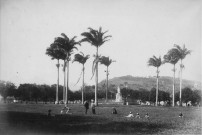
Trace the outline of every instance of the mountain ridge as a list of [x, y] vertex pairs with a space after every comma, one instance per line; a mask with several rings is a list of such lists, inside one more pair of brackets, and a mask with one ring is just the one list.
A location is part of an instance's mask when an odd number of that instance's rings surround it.
[[[118, 86], [125, 87], [127, 87], [134, 90], [144, 89], [151, 90], [152, 88], [156, 88], [156, 78], [155, 76], [143, 77], [136, 77], [131, 75], [127, 75], [125, 76], [115, 77], [111, 79], [110, 78], [108, 82], [109, 86], [111, 84]], [[166, 92], [172, 93], [173, 83], [173, 78], [168, 76], [162, 76], [160, 77], [159, 78], [159, 90], [168, 91]], [[201, 89], [201, 82], [197, 81], [193, 81], [185, 79], [183, 79], [182, 84], [182, 88], [188, 87], [194, 90], [196, 89], [199, 90]], [[180, 83], [179, 78], [175, 78], [175, 89], [177, 93], [179, 91], [179, 87]], [[106, 80], [102, 80], [99, 84], [99, 86], [100, 86], [106, 83]]]

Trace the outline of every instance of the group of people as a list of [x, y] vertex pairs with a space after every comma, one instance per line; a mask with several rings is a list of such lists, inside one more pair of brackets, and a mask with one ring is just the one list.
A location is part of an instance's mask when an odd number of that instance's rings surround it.
[[[70, 110], [70, 108], [66, 106], [61, 110], [61, 112], [59, 113], [64, 114], [73, 114], [69, 112]], [[85, 114], [89, 113], [88, 112], [89, 107], [89, 103], [90, 102], [86, 101], [84, 103], [85, 110]], [[92, 114], [96, 114], [95, 109], [95, 104], [93, 100], [92, 101], [91, 105], [92, 113]], [[134, 117], [134, 116], [132, 112], [131, 112], [126, 116], [124, 116], [129, 118], [133, 117]], [[113, 107], [112, 110], [112, 114], [117, 114], [117, 111], [115, 107]], [[136, 114], [135, 118], [140, 119], [141, 118], [139, 113], [136, 113]], [[144, 117], [145, 118], [149, 120], [149, 115], [147, 112]], [[51, 110], [48, 110], [48, 116], [51, 116]], [[182, 118], [183, 118], [183, 116], [182, 112], [180, 112], [179, 117]]]
[[[84, 104], [85, 110], [85, 114], [87, 114], [89, 108], [89, 104], [88, 101], [85, 101]], [[91, 106], [93, 115], [94, 114], [96, 114], [95, 109], [95, 103], [92, 101]]]
[[[134, 117], [133, 113], [131, 112], [126, 116], [124, 117]], [[139, 114], [140, 113], [136, 113], [136, 114], [135, 118], [140, 119], [141, 118]], [[147, 119], [149, 119], [149, 114], [147, 112], [145, 115], [146, 120]]]

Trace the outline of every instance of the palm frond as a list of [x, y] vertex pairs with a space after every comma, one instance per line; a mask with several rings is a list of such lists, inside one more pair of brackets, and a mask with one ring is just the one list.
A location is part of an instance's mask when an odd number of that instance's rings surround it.
[[66, 39], [68, 43], [69, 42], [69, 38], [63, 33], [60, 34], [65, 38], [65, 41]]
[[189, 50], [185, 47], [185, 43], [183, 46], [183, 47], [178, 46], [180, 45], [174, 44], [174, 47], [178, 50], [180, 54], [180, 58], [181, 60], [185, 58], [188, 54], [191, 54], [191, 50]]
[[178, 49], [174, 48], [172, 48], [172, 50], [171, 48], [165, 56], [164, 54], [164, 62], [167, 63], [176, 64], [179, 60], [181, 56], [181, 55]]

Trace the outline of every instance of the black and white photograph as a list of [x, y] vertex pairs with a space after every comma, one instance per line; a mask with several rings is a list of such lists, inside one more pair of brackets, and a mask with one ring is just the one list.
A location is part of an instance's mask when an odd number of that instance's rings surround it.
[[202, 40], [202, 0], [0, 0], [0, 135], [7, 135], [101, 135], [123, 135], [134, 134], [143, 135], [147, 134], [154, 135], [193, 135], [202, 134], [202, 110], [201, 106], [202, 92], [202, 50], [201, 46]]

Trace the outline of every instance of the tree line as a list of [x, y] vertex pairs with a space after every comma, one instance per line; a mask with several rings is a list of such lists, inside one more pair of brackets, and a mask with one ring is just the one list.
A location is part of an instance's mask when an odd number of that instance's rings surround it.
[[[8, 97], [13, 97], [17, 100], [23, 101], [26, 102], [32, 101], [36, 103], [37, 103], [40, 101], [45, 102], [43, 103], [51, 102], [55, 102], [57, 84], [50, 85], [42, 84], [43, 85], [24, 83], [26, 84], [20, 84], [19, 87], [16, 87], [14, 83], [10, 82], [2, 81], [0, 81], [0, 95], [4, 98], [2, 99], [6, 102]], [[69, 101], [73, 101], [77, 100], [81, 101], [82, 97], [82, 90], [72, 91], [69, 88], [68, 93], [68, 99]], [[89, 100], [94, 99], [94, 87], [96, 86], [85, 86], [85, 94], [83, 95], [85, 100]], [[64, 103], [63, 98], [63, 86], [59, 85], [58, 90], [58, 101], [60, 101], [63, 103]], [[98, 94], [98, 98], [101, 99], [105, 97], [105, 92], [103, 91], [99, 91]]]
[[[41, 84], [43, 85], [31, 84], [20, 84], [18, 88], [11, 82], [0, 81], [0, 94], [4, 99], [5, 103], [6, 102], [8, 97], [13, 97], [17, 100], [23, 101], [25, 102], [29, 102], [31, 101], [36, 103], [41, 102], [46, 103], [50, 102], [54, 103], [56, 94], [56, 89], [57, 85], [55, 84], [51, 85]], [[156, 101], [156, 88], [153, 88], [150, 90], [143, 89], [135, 90], [128, 88], [121, 88], [121, 93], [124, 99], [130, 98], [135, 100], [139, 100], [142, 102], [151, 101], [149, 102], [155, 103]], [[199, 90], [191, 90], [191, 89], [187, 87], [183, 89], [182, 90], [182, 102], [186, 103], [187, 104], [190, 100], [192, 104], [192, 105], [196, 105], [200, 104], [201, 100], [201, 91]], [[82, 97], [82, 90], [74, 91], [69, 90], [68, 92], [69, 98], [68, 96], [69, 101], [81, 101]], [[95, 86], [86, 85], [84, 95], [83, 94], [84, 99], [89, 101], [94, 98], [94, 90]], [[159, 90], [158, 99], [158, 103], [161, 101], [166, 101], [170, 106], [172, 98], [170, 97], [170, 93], [162, 90]], [[110, 84], [108, 89], [110, 94], [108, 94], [108, 99], [115, 100], [117, 91], [115, 85], [111, 84]], [[99, 85], [98, 92], [98, 96], [97, 94], [99, 100], [105, 99], [106, 95], [106, 90], [104, 85], [100, 86]], [[63, 86], [59, 85], [58, 94], [58, 99], [59, 101], [63, 101]], [[175, 95], [175, 101], [179, 101], [179, 93], [178, 91]]]
[[[148, 101], [152, 103], [156, 103], [156, 88], [153, 88], [150, 90], [143, 89], [135, 90], [127, 88], [122, 88], [124, 89], [121, 89], [122, 96], [126, 99], [129, 98], [139, 100], [142, 102], [144, 102]], [[201, 91], [199, 90], [192, 90], [191, 88], [187, 87], [186, 87], [182, 89], [182, 102], [186, 104], [191, 101], [191, 104], [195, 106], [198, 105], [200, 105], [201, 99]], [[171, 101], [172, 99], [169, 92], [166, 92], [162, 90], [158, 90], [158, 100], [157, 102], [159, 106], [159, 102], [163, 101], [165, 102], [166, 100], [167, 104], [167, 105], [171, 105], [172, 102]], [[175, 95], [175, 105], [177, 101], [180, 101], [180, 92], [177, 92]]]

